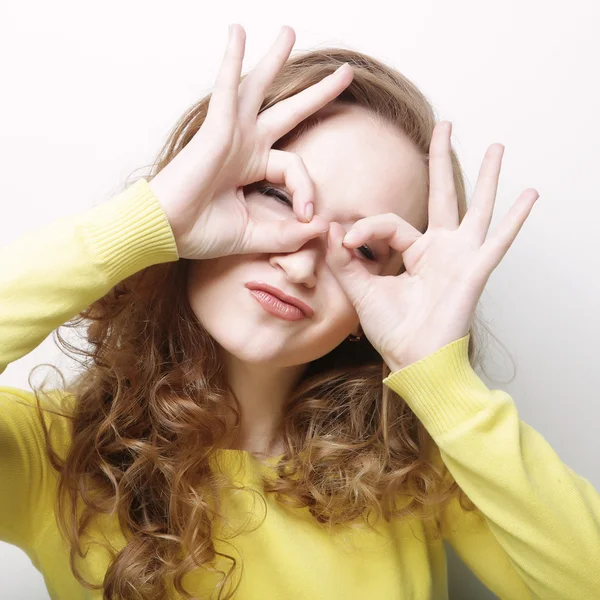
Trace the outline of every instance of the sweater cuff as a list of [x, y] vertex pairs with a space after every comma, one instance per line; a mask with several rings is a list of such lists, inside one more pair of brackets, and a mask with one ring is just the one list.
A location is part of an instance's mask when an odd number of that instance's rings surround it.
[[165, 213], [157, 198], [153, 193], [146, 179], [142, 178], [108, 201], [91, 209], [85, 216], [86, 238], [105, 269], [111, 284], [115, 284], [146, 267], [156, 264], [179, 260], [175, 238]]
[[428, 356], [400, 370], [393, 372], [382, 382], [403, 398], [431, 435], [435, 437], [455, 427], [483, 409], [489, 407], [491, 400], [490, 391], [473, 369], [468, 358], [468, 345], [470, 334], [446, 345]]

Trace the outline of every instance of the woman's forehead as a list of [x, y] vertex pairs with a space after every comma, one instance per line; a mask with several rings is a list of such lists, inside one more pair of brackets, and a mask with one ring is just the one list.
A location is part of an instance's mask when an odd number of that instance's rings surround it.
[[363, 108], [351, 106], [323, 109], [317, 114], [322, 119], [284, 149], [300, 154], [315, 185], [315, 209], [325, 216], [331, 211], [341, 221], [353, 222], [368, 215], [393, 212], [410, 221], [421, 218], [423, 198], [426, 191], [426, 169], [423, 160], [418, 151], [403, 132]]

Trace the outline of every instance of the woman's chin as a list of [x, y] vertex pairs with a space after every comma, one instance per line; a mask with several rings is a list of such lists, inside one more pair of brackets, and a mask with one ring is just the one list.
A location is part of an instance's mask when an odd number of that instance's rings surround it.
[[[264, 364], [268, 364], [274, 367], [279, 367], [290, 366], [290, 360], [293, 360], [293, 352], [289, 339], [276, 341], [274, 339], [266, 340], [258, 340], [255, 335], [254, 338], [242, 341], [222, 340], [215, 338], [220, 346], [223, 352], [236, 358], [236, 359], [245, 363], [257, 365]], [[292, 362], [292, 364], [297, 364], [297, 362]]]

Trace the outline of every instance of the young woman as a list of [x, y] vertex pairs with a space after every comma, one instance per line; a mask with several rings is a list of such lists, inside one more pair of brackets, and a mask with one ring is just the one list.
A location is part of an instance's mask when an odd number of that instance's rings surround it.
[[28, 391], [6, 386], [0, 389], [0, 539], [23, 548], [44, 576], [52, 598], [159, 599], [165, 598], [312, 599], [447, 599], [445, 538], [482, 581], [501, 598], [588, 599], [600, 596], [600, 496], [589, 482], [568, 468], [541, 435], [519, 419], [515, 403], [505, 391], [488, 389], [476, 373], [475, 310], [485, 284], [513, 242], [539, 194], [525, 189], [494, 234], [488, 234], [504, 147], [494, 143], [486, 153], [468, 211], [460, 165], [450, 145], [451, 123], [436, 123], [431, 105], [417, 88], [398, 72], [363, 53], [331, 48], [291, 56], [295, 31], [284, 26], [272, 48], [250, 73], [241, 78], [246, 32], [233, 24], [214, 92], [183, 115], [149, 174], [100, 206], [25, 235], [0, 253], [0, 370], [29, 352], [60, 325], [86, 325], [86, 348], [60, 343], [84, 357], [77, 378], [55, 389]]

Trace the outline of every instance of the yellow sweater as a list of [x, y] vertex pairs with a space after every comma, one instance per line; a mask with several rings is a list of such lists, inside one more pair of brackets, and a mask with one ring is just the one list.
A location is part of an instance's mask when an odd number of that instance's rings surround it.
[[[505, 391], [488, 389], [472, 368], [467, 357], [468, 335], [386, 378], [383, 383], [402, 395], [432, 436], [453, 477], [479, 509], [466, 513], [455, 500], [442, 515], [443, 535], [480, 580], [500, 599], [587, 600], [600, 597], [600, 496], [589, 481], [570, 470], [542, 436], [520, 419], [514, 401]], [[27, 234], [0, 250], [0, 372], [41, 343], [51, 332], [127, 276], [147, 266], [179, 259], [174, 238], [163, 210], [143, 178], [108, 201], [77, 216], [65, 218]], [[232, 538], [230, 545], [216, 547], [241, 559], [245, 565], [237, 597], [241, 600], [363, 600], [368, 599], [437, 600], [448, 599], [446, 561], [443, 540], [433, 540], [429, 525], [417, 520], [380, 524], [377, 534], [364, 530], [329, 538], [304, 510], [285, 509], [267, 497], [267, 518], [257, 530]], [[32, 392], [4, 385], [0, 390], [0, 539], [23, 549], [43, 575], [51, 598], [65, 600], [101, 598], [101, 593], [83, 589], [70, 572], [67, 547], [59, 535], [53, 513], [57, 477], [43, 454], [42, 434], [33, 411], [14, 401], [17, 397], [32, 404]], [[220, 457], [242, 483], [253, 486], [259, 470], [269, 470], [245, 451], [221, 450]], [[100, 546], [91, 544], [83, 566], [86, 578], [100, 584], [110, 559]], [[115, 522], [102, 518], [97, 528], [118, 549], [125, 541]], [[251, 508], [251, 493], [232, 497], [228, 506], [232, 518]], [[64, 450], [69, 444], [66, 425], [59, 417], [54, 418], [53, 437]], [[185, 582], [196, 593], [211, 588], [211, 579], [200, 573]]]

